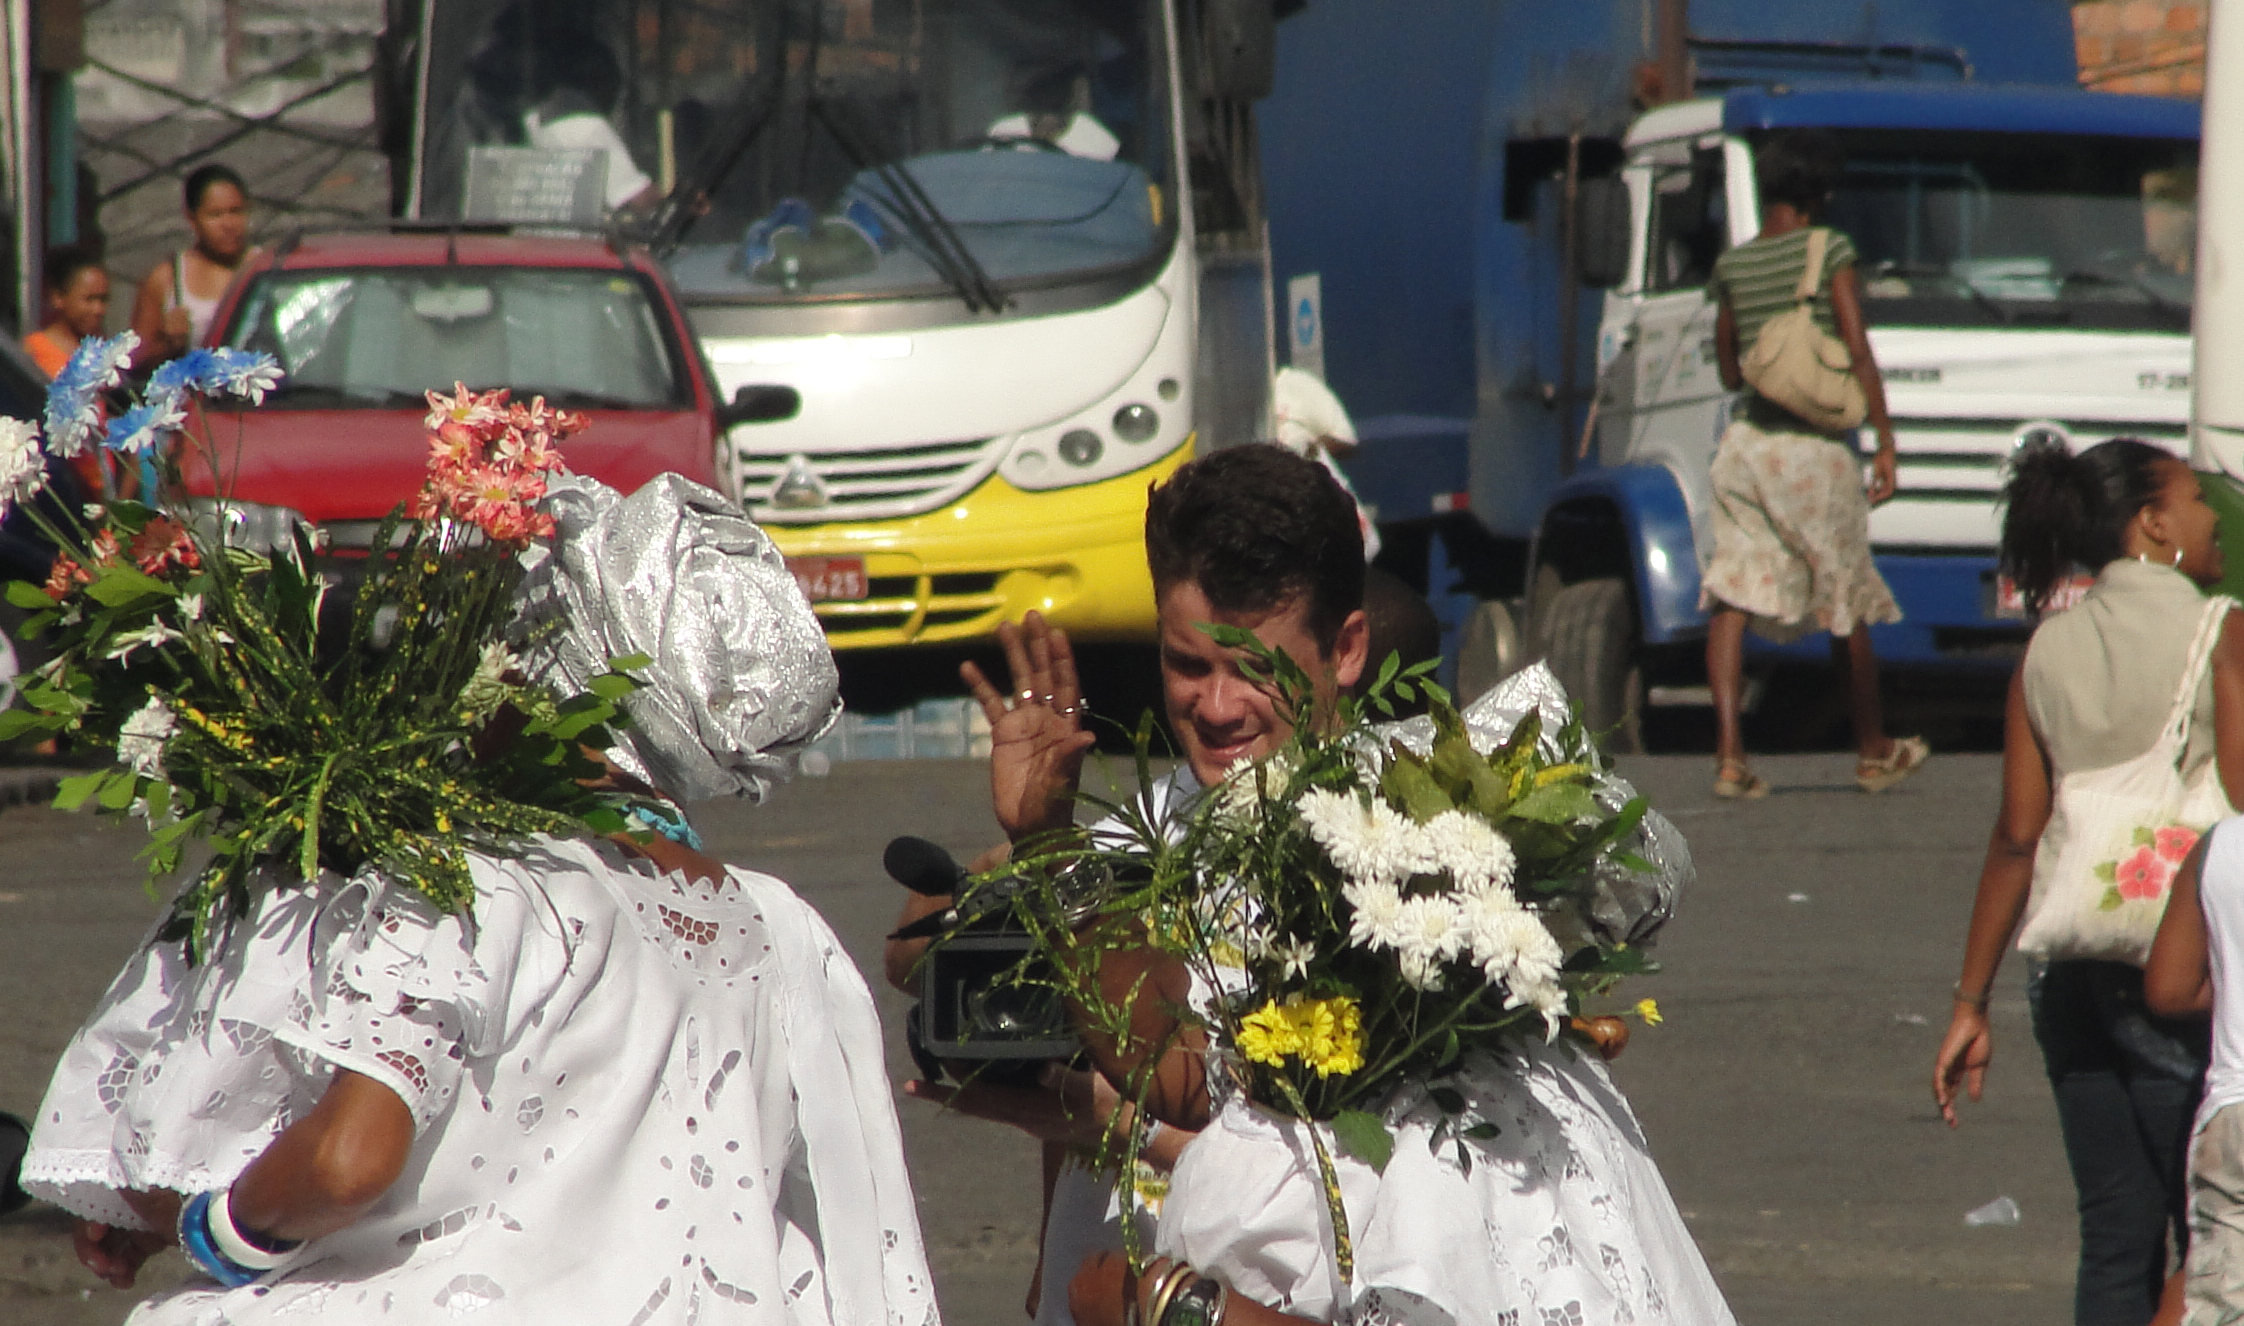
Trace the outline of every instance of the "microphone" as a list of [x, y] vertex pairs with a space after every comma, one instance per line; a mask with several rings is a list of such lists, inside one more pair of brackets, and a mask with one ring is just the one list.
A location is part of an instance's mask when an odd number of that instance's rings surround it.
[[929, 840], [913, 836], [899, 836], [890, 842], [884, 852], [883, 867], [893, 880], [915, 893], [925, 896], [955, 895], [969, 875], [944, 848]]

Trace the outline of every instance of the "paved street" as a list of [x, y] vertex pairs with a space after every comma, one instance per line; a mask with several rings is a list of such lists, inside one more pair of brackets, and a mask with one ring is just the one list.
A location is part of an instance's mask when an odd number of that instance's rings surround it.
[[[1995, 794], [1994, 756], [1945, 757], [1897, 793], [1873, 799], [1854, 791], [1847, 757], [1795, 755], [1762, 762], [1779, 792], [1754, 806], [1713, 803], [1703, 756], [1637, 759], [1626, 768], [1691, 837], [1702, 880], [1661, 947], [1668, 974], [1641, 986], [1659, 999], [1668, 1022], [1638, 1036], [1617, 1067], [1687, 1218], [1746, 1326], [1963, 1321], [1992, 1326], [2069, 1320], [2072, 1206], [2046, 1086], [2027, 1032], [2020, 970], [2007, 970], [1993, 1006], [2001, 1042], [1988, 1100], [1956, 1134], [1939, 1125], [1925, 1089]], [[0, 814], [0, 1108], [30, 1113], [58, 1049], [156, 910], [134, 880], [139, 834], [48, 810], [0, 810]], [[768, 807], [706, 806], [698, 816], [715, 852], [789, 878], [830, 918], [862, 964], [871, 965], [899, 898], [877, 866], [889, 835], [914, 831], [965, 851], [992, 839], [981, 766], [970, 762], [851, 763], [784, 789]], [[901, 1106], [947, 1318], [954, 1323], [1014, 1322], [1034, 1253], [1036, 1173], [1030, 1144], [1002, 1130], [905, 1101]], [[132, 1299], [91, 1284], [72, 1260], [59, 1214], [38, 1208], [0, 1221], [0, 1320], [18, 1326], [118, 1322]], [[2018, 1228], [1966, 1229], [1963, 1213], [2003, 1194], [2025, 1210]], [[893, 1026], [906, 1001], [882, 989], [882, 1010]]]

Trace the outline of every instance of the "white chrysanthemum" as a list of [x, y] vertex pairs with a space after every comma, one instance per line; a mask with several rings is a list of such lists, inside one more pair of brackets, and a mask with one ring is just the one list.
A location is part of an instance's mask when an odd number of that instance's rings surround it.
[[1259, 822], [1264, 800], [1282, 800], [1288, 792], [1297, 763], [1288, 750], [1282, 748], [1262, 761], [1241, 761], [1232, 767], [1218, 793], [1217, 813], [1225, 819], [1238, 823], [1250, 824]]
[[1395, 948], [1403, 978], [1416, 989], [1429, 990], [1440, 988], [1442, 965], [1460, 954], [1465, 938], [1462, 910], [1454, 899], [1438, 894], [1403, 899], [1396, 931]]
[[1314, 788], [1301, 797], [1297, 808], [1310, 833], [1344, 874], [1358, 883], [1396, 882], [1412, 874], [1422, 852], [1416, 826], [1375, 797], [1368, 806], [1352, 794]]
[[1548, 1018], [1565, 1015], [1566, 999], [1558, 978], [1564, 955], [1560, 947], [1537, 915], [1513, 903], [1507, 906], [1492, 893], [1467, 908], [1468, 945], [1489, 980], [1503, 984], [1507, 992], [1506, 1007], [1534, 1007]]
[[44, 487], [46, 458], [41, 448], [38, 427], [32, 422], [0, 417], [0, 515], [4, 515], [10, 508], [35, 496]]
[[1382, 880], [1365, 883], [1352, 882], [1343, 886], [1343, 895], [1353, 910], [1349, 940], [1352, 945], [1363, 948], [1394, 947], [1399, 937], [1402, 914], [1402, 900], [1399, 890], [1394, 883]]
[[121, 728], [117, 744], [117, 759], [138, 774], [159, 780], [165, 777], [161, 756], [165, 746], [176, 727], [176, 717], [160, 699], [151, 697], [145, 705], [126, 720]]
[[1449, 874], [1460, 892], [1473, 896], [1493, 888], [1508, 889], [1515, 873], [1516, 856], [1507, 839], [1479, 816], [1465, 811], [1449, 811], [1435, 817], [1420, 829], [1420, 836], [1437, 868]]

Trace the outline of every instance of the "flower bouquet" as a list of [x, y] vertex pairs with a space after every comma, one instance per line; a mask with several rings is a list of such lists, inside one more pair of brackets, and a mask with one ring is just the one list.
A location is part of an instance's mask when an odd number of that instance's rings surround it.
[[[226, 503], [181, 499], [172, 448], [196, 397], [223, 394], [256, 401], [280, 379], [269, 357], [226, 349], [199, 350], [156, 370], [141, 401], [104, 422], [99, 398], [117, 388], [135, 339], [86, 340], [50, 389], [43, 426], [0, 419], [0, 510], [19, 504], [60, 551], [47, 583], [7, 585], [8, 601], [30, 613], [23, 636], [44, 635], [55, 657], [23, 680], [22, 707], [0, 714], [0, 741], [46, 732], [117, 752], [116, 764], [63, 781], [55, 804], [146, 818], [151, 892], [201, 842], [209, 856], [175, 900], [165, 938], [184, 938], [194, 959], [212, 951], [215, 925], [244, 913], [266, 882], [376, 869], [448, 911], [473, 903], [466, 851], [501, 850], [531, 834], [624, 830], [624, 813], [581, 785], [600, 771], [581, 749], [606, 745], [637, 660], [620, 660], [583, 695], [560, 697], [520, 681], [505, 641], [524, 560], [554, 527], [534, 506], [560, 462], [554, 444], [584, 424], [580, 416], [490, 393], [429, 394], [430, 463], [424, 488], [383, 522], [352, 601], [330, 606], [312, 531], [300, 525], [271, 547], [244, 539]], [[71, 457], [97, 445], [151, 461], [164, 479], [161, 494], [70, 511], [40, 497], [49, 456]], [[209, 434], [175, 444], [204, 446], [212, 475], [226, 474]]]
[[[1046, 974], [1102, 1033], [1127, 1046], [1134, 990], [1120, 997], [1111, 986], [1111, 954], [1151, 946], [1182, 961], [1202, 995], [1174, 1016], [1204, 1033], [1216, 1074], [1266, 1110], [1328, 1126], [1312, 1129], [1345, 1279], [1353, 1257], [1325, 1135], [1374, 1169], [1383, 1169], [1395, 1144], [1384, 1111], [1406, 1083], [1427, 1084], [1444, 1118], [1431, 1137], [1471, 1170], [1469, 1141], [1494, 1136], [1495, 1124], [1471, 1116], [1462, 1093], [1442, 1084], [1473, 1055], [1498, 1055], [1515, 1037], [1549, 1041], [1623, 977], [1656, 970], [1639, 947], [1616, 935], [1599, 903], [1614, 879], [1656, 869], [1629, 850], [1647, 808], [1640, 798], [1621, 800], [1578, 716], [1549, 729], [1532, 706], [1501, 741], [1472, 729], [1421, 667], [1401, 669], [1391, 657], [1362, 703], [1341, 699], [1337, 715], [1320, 716], [1310, 680], [1291, 660], [1232, 627], [1202, 628], [1243, 657], [1294, 725], [1286, 745], [1179, 808], [1148, 792], [1108, 808], [1123, 833], [1029, 855], [1013, 868], [1051, 873], [1053, 906], [1039, 909]], [[1378, 723], [1376, 714], [1423, 692], [1431, 727]], [[1111, 880], [1093, 922], [1081, 919], [1085, 869]], [[1117, 1135], [1108, 1144], [1135, 1161], [1136, 1138]], [[1153, 785], [1140, 730], [1140, 782]], [[1648, 999], [1636, 1011], [1657, 1020]]]

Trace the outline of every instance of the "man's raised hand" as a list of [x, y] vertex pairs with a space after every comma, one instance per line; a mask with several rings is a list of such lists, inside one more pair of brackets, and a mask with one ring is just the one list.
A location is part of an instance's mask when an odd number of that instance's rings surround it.
[[998, 632], [1010, 675], [1010, 691], [1000, 692], [973, 662], [962, 663], [960, 673], [989, 722], [992, 736], [991, 765], [993, 808], [1001, 827], [1013, 842], [1073, 824], [1073, 801], [1085, 755], [1096, 739], [1083, 727], [1084, 706], [1073, 656], [1064, 631], [1049, 625], [1038, 612], [1030, 611], [1021, 627], [1002, 623]]

